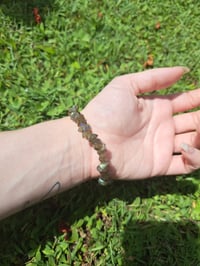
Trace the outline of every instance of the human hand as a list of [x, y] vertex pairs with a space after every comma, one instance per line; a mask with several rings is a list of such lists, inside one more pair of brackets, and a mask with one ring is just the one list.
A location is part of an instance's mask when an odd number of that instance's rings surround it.
[[[200, 89], [171, 95], [154, 95], [146, 96], [144, 93], [162, 89], [168, 87], [180, 79], [187, 69], [182, 67], [170, 67], [150, 70], [138, 73], [125, 75], [115, 78], [84, 108], [83, 112], [92, 128], [93, 132], [97, 133], [104, 143], [111, 154], [111, 164], [115, 171], [116, 177], [120, 179], [140, 179], [154, 176], [183, 174], [188, 173], [200, 166], [200, 158], [198, 163], [191, 151], [194, 151], [191, 146], [198, 148], [200, 143], [198, 143], [196, 129], [197, 125], [200, 124], [200, 112], [180, 113], [187, 111], [200, 105]], [[91, 176], [98, 176], [96, 168], [98, 164], [98, 157], [92, 149], [91, 170]]]

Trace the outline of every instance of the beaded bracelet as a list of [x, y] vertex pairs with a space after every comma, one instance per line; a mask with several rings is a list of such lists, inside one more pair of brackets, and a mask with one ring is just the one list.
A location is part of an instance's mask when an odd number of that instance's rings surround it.
[[99, 171], [100, 176], [98, 179], [99, 184], [104, 186], [110, 184], [112, 181], [109, 174], [109, 160], [107, 154], [106, 145], [99, 139], [97, 135], [93, 133], [91, 128], [90, 125], [88, 125], [86, 120], [84, 116], [79, 112], [77, 107], [75, 106], [71, 108], [70, 108], [68, 113], [72, 121], [73, 120], [78, 126], [78, 131], [82, 133], [83, 138], [87, 139], [92, 147], [96, 150], [99, 157], [100, 164], [97, 167], [98, 173]]

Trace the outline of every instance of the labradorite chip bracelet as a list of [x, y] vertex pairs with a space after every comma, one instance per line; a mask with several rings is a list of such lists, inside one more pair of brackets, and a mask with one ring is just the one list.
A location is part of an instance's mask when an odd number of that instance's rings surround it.
[[107, 154], [106, 146], [98, 137], [98, 135], [94, 134], [90, 126], [87, 122], [84, 116], [78, 110], [77, 106], [73, 106], [75, 107], [70, 108], [68, 112], [69, 115], [71, 119], [72, 120], [76, 123], [78, 127], [78, 131], [82, 133], [83, 138], [87, 139], [92, 147], [95, 149], [99, 157], [100, 164], [97, 167], [98, 173], [99, 171], [100, 176], [98, 179], [99, 184], [104, 186], [109, 184], [113, 181], [112, 180], [109, 173], [109, 169], [110, 165], [109, 164], [109, 160]]

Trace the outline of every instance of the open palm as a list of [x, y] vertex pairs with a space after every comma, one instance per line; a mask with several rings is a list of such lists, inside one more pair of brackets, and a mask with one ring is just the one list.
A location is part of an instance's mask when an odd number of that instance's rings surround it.
[[[111, 163], [115, 171], [116, 176], [121, 179], [137, 179], [161, 175], [169, 175], [183, 173], [187, 173], [193, 169], [189, 166], [181, 153], [181, 143], [187, 143], [191, 145], [195, 145], [196, 124], [200, 118], [199, 112], [174, 115], [174, 114], [185, 111], [200, 105], [200, 90], [196, 90], [185, 93], [164, 96], [154, 95], [147, 96], [143, 93], [165, 88], [171, 85], [179, 79], [186, 70], [181, 67], [156, 69], [134, 74], [130, 74], [118, 77], [111, 81], [86, 107], [83, 111], [94, 132], [97, 133], [106, 145], [111, 154]], [[94, 151], [92, 163], [92, 168], [95, 173], [95, 168], [97, 157]]]

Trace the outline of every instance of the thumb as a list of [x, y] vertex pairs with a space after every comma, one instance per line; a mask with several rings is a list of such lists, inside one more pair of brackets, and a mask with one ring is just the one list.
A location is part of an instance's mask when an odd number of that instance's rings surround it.
[[117, 87], [122, 87], [134, 90], [134, 94], [137, 95], [147, 92], [163, 89], [168, 87], [172, 85], [180, 79], [185, 73], [189, 72], [189, 68], [180, 66], [175, 66], [177, 67], [171, 67], [159, 68], [148, 70], [141, 72], [123, 75], [118, 77], [111, 81], [112, 86]]
[[197, 149], [185, 143], [182, 143], [181, 146], [181, 151], [183, 158], [184, 163], [187, 171], [188, 173], [198, 169], [200, 168], [200, 150]]

